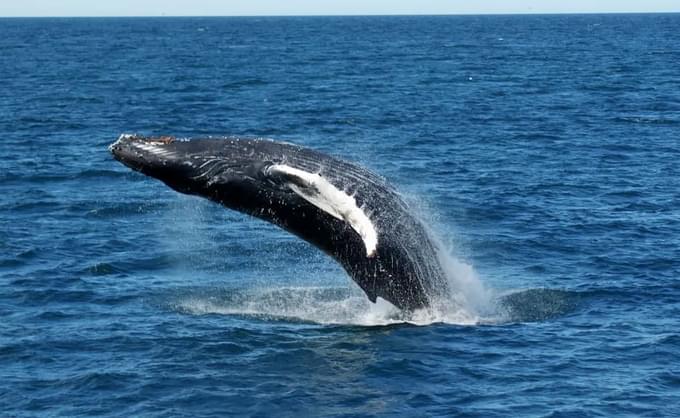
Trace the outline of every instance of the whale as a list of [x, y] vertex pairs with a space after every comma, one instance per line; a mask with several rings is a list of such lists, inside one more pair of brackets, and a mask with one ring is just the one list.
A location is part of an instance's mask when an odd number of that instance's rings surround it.
[[286, 142], [260, 138], [220, 137], [181, 139], [170, 136], [146, 136], [134, 134], [124, 134], [108, 147], [114, 158], [129, 168], [161, 181], [177, 192], [203, 197], [231, 209], [271, 223], [310, 243], [337, 261], [373, 304], [380, 297], [405, 312], [432, 307], [447, 291], [445, 272], [439, 260], [437, 245], [402, 195], [381, 176], [357, 164], [308, 148]]

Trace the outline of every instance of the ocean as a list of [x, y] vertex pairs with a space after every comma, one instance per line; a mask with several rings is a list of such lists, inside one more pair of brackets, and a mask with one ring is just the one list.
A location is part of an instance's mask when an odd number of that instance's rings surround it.
[[[0, 19], [0, 415], [10, 417], [92, 416], [197, 417], [201, 416], [478, 417], [673, 417], [680, 412], [680, 14], [622, 15]], [[122, 133], [192, 137], [232, 135], [271, 138], [310, 147], [366, 166], [396, 187], [441, 246], [450, 282], [457, 291], [444, 314], [402, 317], [383, 300], [373, 305], [335, 262], [310, 245], [273, 226], [195, 197], [184, 196], [115, 162], [106, 148]]]

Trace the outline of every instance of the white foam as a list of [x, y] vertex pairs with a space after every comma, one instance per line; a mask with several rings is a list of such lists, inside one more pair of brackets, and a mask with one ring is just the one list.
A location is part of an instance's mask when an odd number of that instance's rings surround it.
[[344, 292], [333, 292], [333, 288], [311, 287], [289, 287], [270, 289], [254, 289], [235, 298], [200, 295], [188, 295], [177, 299], [171, 304], [176, 310], [192, 315], [205, 315], [209, 314], [250, 316], [268, 319], [276, 319], [309, 322], [326, 325], [342, 325], [381, 326], [404, 323], [423, 326], [435, 323], [447, 323], [459, 325], [474, 325], [479, 323], [480, 319], [470, 315], [464, 311], [451, 310], [444, 315], [440, 312], [425, 309], [406, 314], [387, 302], [379, 298], [376, 304], [371, 303], [364, 295]]
[[[278, 286], [269, 279], [244, 279], [238, 281], [263, 283], [264, 287], [232, 290], [211, 290], [183, 295], [172, 301], [172, 306], [179, 311], [192, 315], [220, 314], [225, 315], [247, 316], [271, 320], [297, 321], [324, 324], [370, 326], [383, 326], [402, 323], [422, 326], [439, 323], [468, 326], [506, 322], [507, 316], [497, 305], [499, 294], [483, 286], [472, 267], [447, 253], [443, 253], [442, 257], [449, 284], [449, 293], [436, 300], [431, 307], [411, 312], [404, 312], [379, 297], [376, 303], [371, 303], [357, 285], [347, 279], [347, 287], [309, 286]], [[310, 280], [319, 283], [329, 282], [329, 278], [320, 277]]]
[[451, 319], [468, 323], [486, 323], [499, 321], [495, 292], [485, 287], [472, 266], [458, 259], [440, 247], [438, 255], [440, 263], [444, 271], [448, 286], [448, 293], [435, 300], [432, 309], [434, 318], [443, 318], [442, 322], [450, 322]]

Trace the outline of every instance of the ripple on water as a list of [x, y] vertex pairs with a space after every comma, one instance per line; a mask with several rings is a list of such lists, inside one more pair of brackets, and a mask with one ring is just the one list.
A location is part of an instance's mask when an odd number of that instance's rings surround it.
[[561, 317], [577, 310], [583, 299], [582, 295], [576, 292], [547, 289], [529, 289], [531, 290], [518, 291], [504, 295], [499, 298], [499, 306], [507, 313], [507, 321], [512, 322], [524, 322], [543, 321]]

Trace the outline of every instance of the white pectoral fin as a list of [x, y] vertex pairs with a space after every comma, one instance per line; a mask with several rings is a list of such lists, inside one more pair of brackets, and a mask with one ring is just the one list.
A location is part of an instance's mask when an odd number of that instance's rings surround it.
[[283, 178], [291, 190], [310, 203], [336, 218], [346, 222], [361, 236], [366, 249], [367, 257], [375, 256], [378, 240], [378, 235], [374, 225], [362, 209], [358, 207], [354, 198], [336, 187], [320, 175], [316, 173], [311, 173], [282, 164], [276, 164], [267, 168], [267, 174], [278, 176]]

